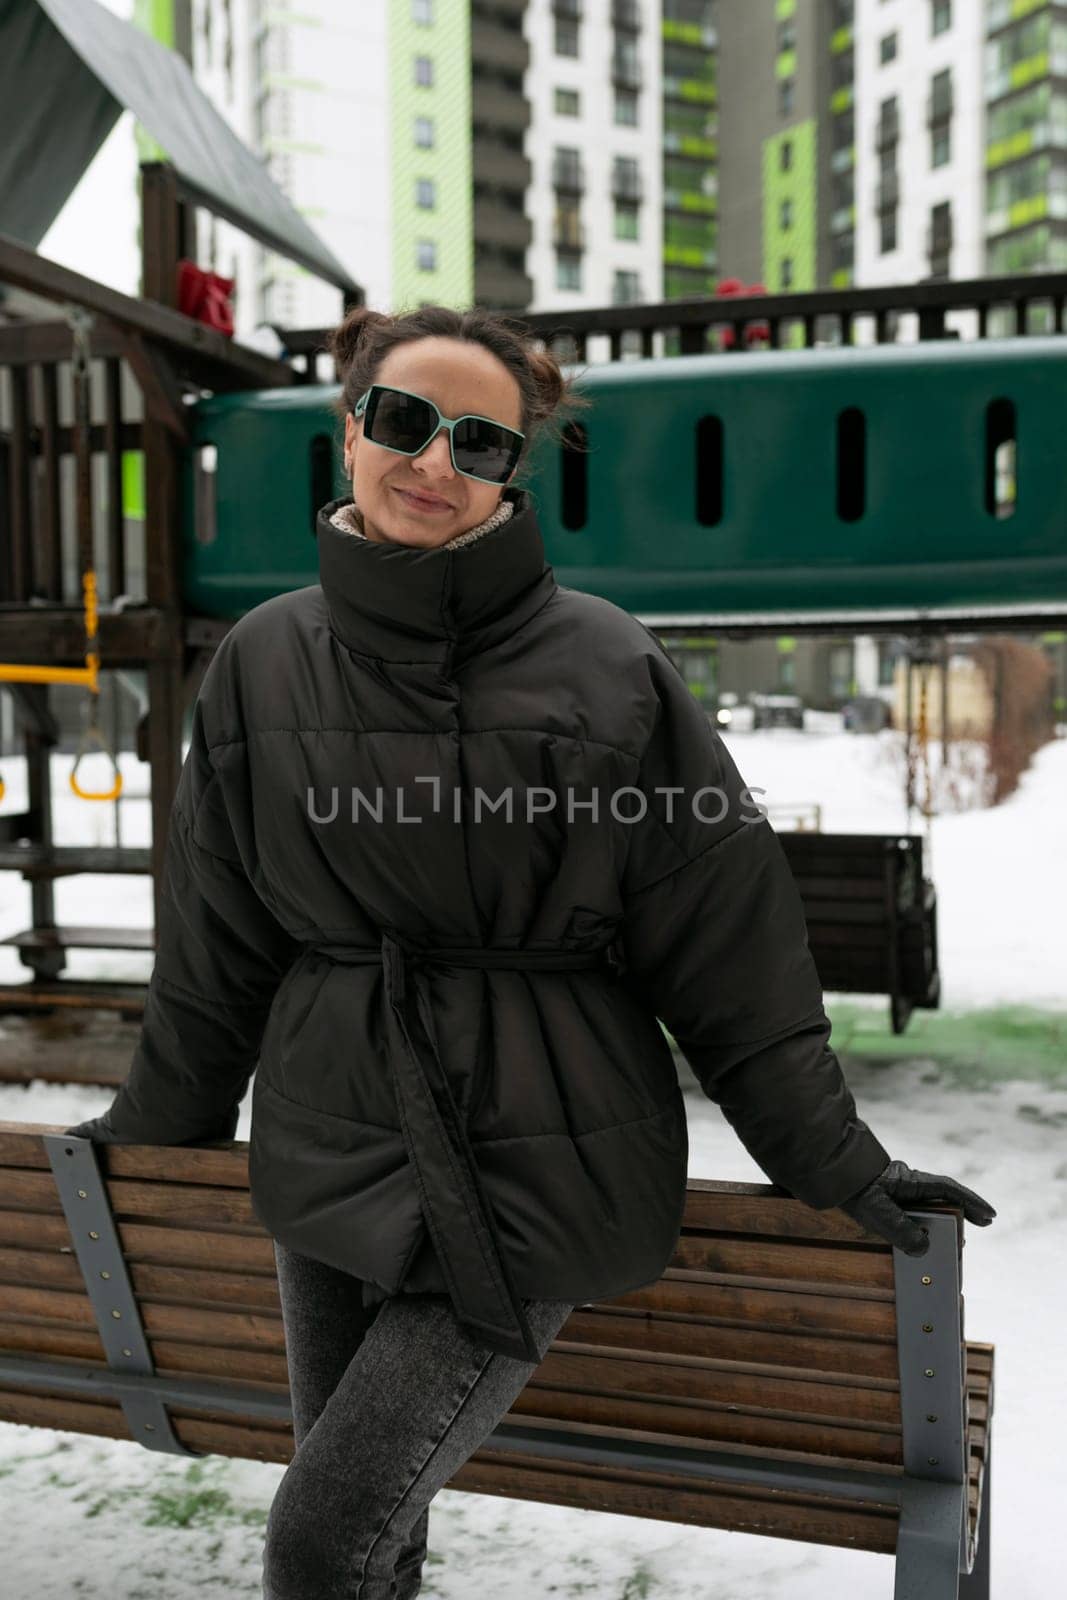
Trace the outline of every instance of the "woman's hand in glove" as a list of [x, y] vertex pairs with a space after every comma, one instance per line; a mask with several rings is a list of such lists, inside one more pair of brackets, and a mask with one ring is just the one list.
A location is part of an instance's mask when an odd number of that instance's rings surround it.
[[65, 1134], [78, 1136], [90, 1139], [94, 1143], [113, 1143], [128, 1142], [113, 1130], [105, 1114], [74, 1126], [64, 1129]]
[[234, 1138], [233, 1126], [236, 1122], [236, 1117], [228, 1119], [226, 1124], [213, 1131], [204, 1132], [192, 1138], [181, 1141], [176, 1141], [154, 1137], [147, 1138], [142, 1134], [122, 1134], [111, 1125], [107, 1111], [100, 1116], [65, 1129], [65, 1134], [88, 1138], [93, 1144], [121, 1144], [125, 1143], [188, 1146], [230, 1141]]
[[878, 1234], [908, 1255], [921, 1256], [929, 1249], [929, 1236], [901, 1210], [902, 1206], [921, 1206], [927, 1202], [940, 1202], [961, 1207], [968, 1221], [985, 1227], [997, 1216], [994, 1208], [973, 1191], [950, 1178], [914, 1170], [898, 1160], [893, 1160], [874, 1181], [848, 1200], [840, 1203], [840, 1208], [867, 1229]]

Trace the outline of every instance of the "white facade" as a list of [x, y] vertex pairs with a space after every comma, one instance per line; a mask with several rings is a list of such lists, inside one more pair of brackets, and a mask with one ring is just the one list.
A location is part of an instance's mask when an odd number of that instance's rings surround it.
[[[391, 210], [389, 180], [385, 0], [354, 4], [349, 0], [304, 0], [292, 10], [266, 4], [266, 0], [193, 0], [193, 69], [198, 82], [245, 143], [264, 158], [276, 183], [328, 247], [366, 288], [369, 305], [387, 304], [390, 275]], [[218, 222], [213, 264], [210, 233], [201, 242], [201, 261], [227, 276], [236, 276], [236, 335], [242, 339], [264, 321], [296, 328], [331, 325], [341, 319], [342, 293], [299, 265], [261, 247], [227, 224]]]
[[[615, 123], [612, 61], [616, 38], [635, 38], [613, 30], [609, 0], [585, 6], [578, 30], [579, 56], [558, 55], [555, 51], [555, 19], [550, 0], [530, 0], [523, 27], [530, 46], [530, 62], [524, 87], [532, 111], [525, 139], [525, 151], [533, 166], [527, 205], [534, 232], [525, 263], [533, 284], [531, 308], [541, 310], [613, 304], [617, 272], [633, 273], [634, 300], [651, 303], [662, 299], [663, 276], [662, 257], [662, 57], [660, 0], [641, 0], [642, 28], [635, 41], [642, 72], [637, 126]], [[578, 204], [585, 239], [578, 288], [559, 287], [555, 241], [556, 200], [553, 175], [556, 148], [576, 150], [586, 184]], [[628, 157], [636, 162], [642, 190], [637, 240], [615, 238], [612, 184], [615, 157]], [[562, 114], [556, 110], [556, 88], [577, 92], [578, 115]]]
[[[985, 8], [980, 0], [951, 0], [951, 26], [936, 35], [932, 33], [933, 0], [855, 0], [856, 205], [857, 211], [855, 279], [857, 287], [917, 282], [930, 276], [927, 244], [932, 206], [951, 201], [953, 238], [948, 275], [957, 279], [981, 276], [984, 269], [984, 169], [985, 119], [983, 77]], [[883, 100], [896, 95], [901, 129], [895, 166], [900, 190], [896, 247], [882, 252], [876, 198], [881, 172], [875, 137]], [[927, 120], [932, 78], [946, 68], [951, 69], [953, 100], [950, 159], [940, 166], [931, 165], [931, 135]], [[896, 34], [895, 58], [882, 64], [882, 40]], [[967, 316], [949, 316], [948, 325], [967, 330]]]

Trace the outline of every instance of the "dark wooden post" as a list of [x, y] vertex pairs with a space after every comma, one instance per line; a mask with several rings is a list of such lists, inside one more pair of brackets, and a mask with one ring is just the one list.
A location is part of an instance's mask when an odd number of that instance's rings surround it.
[[142, 266], [142, 296], [177, 310], [177, 270], [179, 259], [195, 257], [192, 207], [179, 199], [176, 172], [168, 162], [150, 162], [141, 164]]

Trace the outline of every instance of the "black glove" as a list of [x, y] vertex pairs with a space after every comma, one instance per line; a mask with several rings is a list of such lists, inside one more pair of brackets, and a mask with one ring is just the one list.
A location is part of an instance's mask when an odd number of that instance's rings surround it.
[[111, 1126], [106, 1113], [100, 1116], [64, 1130], [65, 1134], [89, 1138], [94, 1144], [107, 1143], [134, 1142], [123, 1139]]
[[840, 1203], [840, 1208], [862, 1225], [912, 1257], [924, 1255], [929, 1247], [929, 1236], [901, 1210], [902, 1205], [921, 1206], [927, 1202], [940, 1202], [961, 1207], [968, 1222], [987, 1226], [997, 1214], [994, 1208], [973, 1191], [950, 1178], [914, 1170], [898, 1160], [892, 1160], [876, 1179], [848, 1200]]
[[[74, 1135], [90, 1139], [93, 1144], [137, 1144], [174, 1145], [175, 1141], [135, 1134], [122, 1134], [113, 1127], [109, 1119], [109, 1111], [99, 1116], [63, 1130], [65, 1134]], [[236, 1116], [230, 1116], [224, 1125], [215, 1130], [202, 1133], [193, 1138], [177, 1142], [178, 1147], [229, 1141], [235, 1137]]]

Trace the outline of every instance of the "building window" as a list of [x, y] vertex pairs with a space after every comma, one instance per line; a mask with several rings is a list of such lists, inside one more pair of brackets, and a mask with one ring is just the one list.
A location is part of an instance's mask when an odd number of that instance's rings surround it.
[[877, 149], [883, 151], [896, 143], [900, 136], [900, 126], [897, 96], [893, 95], [882, 101], [880, 105], [877, 132]]
[[885, 254], [897, 249], [897, 210], [882, 211], [879, 216], [879, 225], [880, 233], [879, 246], [880, 254]]
[[778, 53], [794, 50], [796, 46], [796, 27], [794, 18], [789, 18], [778, 21], [777, 30], [777, 49]]
[[779, 115], [784, 117], [792, 114], [794, 108], [795, 94], [795, 80], [791, 78], [785, 78], [778, 81], [778, 105]]
[[855, 51], [851, 45], [849, 48], [832, 56], [830, 64], [830, 76], [831, 88], [835, 90], [853, 85], [855, 77]]
[[638, 225], [639, 209], [637, 205], [626, 202], [618, 201], [615, 203], [614, 220], [615, 218], [614, 235], [616, 239], [635, 240], [639, 239]]
[[622, 87], [616, 87], [614, 95], [614, 120], [616, 125], [638, 126], [638, 96], [637, 91]]
[[787, 198], [780, 201], [779, 214], [779, 228], [782, 230], [787, 230], [791, 228], [793, 224], [793, 203], [792, 199]]
[[832, 271], [846, 270], [851, 271], [854, 265], [855, 236], [853, 230], [831, 236], [830, 248], [830, 262]]
[[579, 116], [579, 92], [568, 88], [556, 87], [554, 101], [556, 114], [574, 116]]
[[414, 58], [414, 81], [416, 86], [429, 87], [433, 86], [433, 63], [430, 57], [420, 55]]
[[951, 159], [951, 131], [949, 123], [931, 129], [931, 147], [930, 164], [932, 168], [940, 167], [949, 163]]
[[845, 111], [836, 115], [832, 118], [831, 131], [831, 145], [833, 153], [851, 148], [854, 143], [854, 111], [851, 106]]
[[930, 222], [928, 242], [928, 253], [931, 277], [947, 277], [949, 273], [949, 260], [953, 239], [951, 202], [947, 201], [933, 206], [930, 211]]
[[433, 0], [412, 0], [411, 11], [411, 20], [417, 25], [425, 26], [433, 24]]
[[779, 151], [779, 170], [784, 172], [792, 169], [793, 163], [793, 144], [791, 139], [783, 139], [780, 144]]
[[854, 0], [832, 0], [831, 11], [831, 26], [834, 31], [840, 28], [853, 25], [854, 19]]
[[572, 19], [558, 17], [554, 18], [554, 53], [559, 56], [577, 58], [579, 54], [578, 31], [578, 23]]
[[582, 248], [584, 240], [579, 208], [572, 204], [563, 203], [556, 206], [555, 221], [555, 242], [558, 250], [579, 252]]
[[436, 206], [436, 187], [434, 179], [418, 178], [416, 182], [416, 206], [420, 209], [434, 210]]
[[931, 17], [931, 30], [933, 37], [951, 28], [952, 18], [951, 0], [932, 0]]
[[556, 289], [571, 290], [582, 290], [581, 257], [561, 253], [557, 255], [556, 274]]
[[640, 286], [639, 277], [636, 271], [628, 270], [616, 270], [614, 274], [613, 291], [613, 304], [630, 304], [637, 303], [640, 298]]
[[791, 288], [793, 284], [793, 261], [791, 257], [783, 257], [780, 264], [780, 286], [783, 290], [787, 290]]
[[436, 241], [425, 239], [419, 239], [416, 243], [417, 257], [416, 264], [419, 271], [431, 271], [436, 269], [437, 265]]
[[418, 148], [432, 148], [434, 144], [434, 126], [432, 118], [419, 117], [415, 119], [415, 143]]
[[897, 58], [897, 35], [895, 31], [882, 37], [879, 47], [880, 64], [885, 65]]

